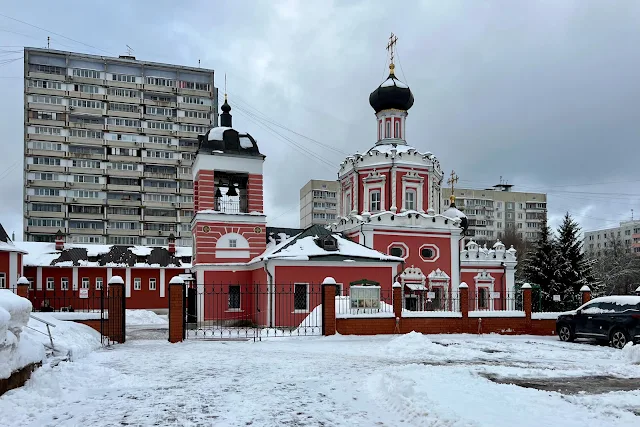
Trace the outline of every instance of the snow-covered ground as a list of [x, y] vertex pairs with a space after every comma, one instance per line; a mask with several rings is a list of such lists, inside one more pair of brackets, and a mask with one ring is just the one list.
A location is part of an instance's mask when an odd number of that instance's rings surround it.
[[1, 421], [6, 426], [66, 426], [85, 425], [274, 426], [288, 425], [305, 426], [530, 426], [595, 427], [640, 425], [640, 390], [592, 393], [596, 388], [585, 388], [584, 393], [567, 394], [499, 383], [532, 378], [575, 380], [587, 376], [634, 378], [635, 388], [640, 388], [640, 364], [636, 364], [637, 347], [622, 351], [585, 343], [563, 343], [553, 337], [511, 336], [433, 335], [429, 336], [414, 333], [401, 336], [280, 338], [257, 342], [217, 342], [193, 340], [171, 345], [165, 340], [132, 340], [108, 350], [100, 349], [75, 362], [41, 367], [23, 389], [11, 391], [0, 399], [0, 414], [12, 414]]

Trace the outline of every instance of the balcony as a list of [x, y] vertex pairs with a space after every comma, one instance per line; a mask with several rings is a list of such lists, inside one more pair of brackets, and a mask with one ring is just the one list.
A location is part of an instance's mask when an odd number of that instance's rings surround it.
[[102, 213], [82, 213], [70, 212], [68, 215], [70, 219], [79, 219], [96, 220], [100, 220], [104, 219]]
[[[162, 158], [148, 157], [148, 156], [142, 158], [145, 163], [152, 164], [171, 165], [175, 165], [179, 162], [177, 158], [171, 159]], [[175, 178], [175, 175], [173, 175], [173, 178]]]
[[76, 143], [84, 145], [101, 146], [105, 143], [103, 139], [101, 138], [93, 138], [73, 137], [71, 136], [67, 138], [67, 141], [71, 143]]
[[179, 109], [195, 110], [202, 111], [212, 111], [213, 106], [209, 105], [194, 104], [188, 103], [179, 103], [177, 104]]
[[93, 205], [101, 205], [105, 203], [104, 199], [100, 198], [83, 198], [67, 197], [65, 201], [67, 203], [77, 203]]
[[38, 211], [37, 211], [29, 210], [25, 213], [27, 217], [50, 218], [64, 218], [66, 213], [62, 212]]
[[40, 103], [28, 102], [28, 109], [35, 110], [43, 110], [57, 112], [63, 112], [67, 110], [67, 106], [63, 105], [53, 104], [48, 104]]
[[27, 171], [41, 171], [57, 173], [64, 173], [65, 171], [65, 167], [63, 166], [44, 165], [36, 164], [28, 164], [26, 165]]
[[171, 173], [167, 172], [144, 172], [144, 177], [147, 178], [152, 178], [171, 179], [175, 179], [176, 174], [175, 173], [175, 172]]
[[173, 194], [177, 194], [178, 190], [177, 188], [157, 187], [148, 186], [144, 186], [143, 188], [143, 192], [148, 193], [154, 193]]
[[29, 140], [49, 141], [60, 142], [66, 142], [66, 137], [64, 136], [58, 135], [54, 135], [35, 133], [30, 133], [26, 135]]
[[65, 186], [65, 182], [63, 181], [45, 180], [29, 179], [27, 182], [27, 186], [32, 187], [36, 187], [57, 188], [64, 188]]
[[107, 190], [110, 191], [119, 191], [136, 192], [140, 192], [141, 188], [140, 185], [131, 185], [111, 184], [107, 184]]
[[107, 234], [112, 235], [120, 235], [131, 236], [135, 236], [139, 235], [140, 230], [138, 229], [129, 229], [111, 228], [107, 228]]
[[138, 170], [133, 170], [111, 169], [106, 169], [106, 175], [108, 176], [123, 177], [141, 177], [142, 175], [142, 171]]
[[140, 215], [138, 214], [134, 215], [130, 215], [112, 214], [107, 213], [108, 219], [111, 221], [129, 221], [133, 222], [141, 220], [140, 219]]
[[70, 228], [69, 231], [70, 234], [74, 234], [93, 235], [100, 235], [104, 234], [105, 230], [104, 229], [84, 228]]
[[64, 120], [50, 120], [33, 118], [29, 118], [28, 120], [28, 124], [33, 125], [51, 126], [58, 127], [64, 127], [66, 123]]
[[142, 203], [140, 200], [120, 199], [108, 199], [106, 203], [110, 206], [134, 206], [138, 207], [142, 205]]
[[130, 118], [139, 119], [141, 115], [139, 111], [133, 112], [129, 112], [114, 110], [106, 110], [105, 115], [108, 116], [113, 116], [117, 117]]
[[68, 157], [72, 159], [78, 159], [99, 160], [104, 160], [104, 153], [100, 153], [74, 152], [69, 152], [67, 156]]
[[[177, 221], [175, 216], [168, 217], [170, 216], [157, 216], [145, 215], [144, 217], [144, 221], [153, 222], [169, 223], [173, 223]], [[167, 235], [169, 234], [168, 232]]]

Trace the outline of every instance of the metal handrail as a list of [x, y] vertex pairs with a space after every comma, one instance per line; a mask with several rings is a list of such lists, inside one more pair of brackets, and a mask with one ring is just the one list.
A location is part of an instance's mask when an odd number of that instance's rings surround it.
[[[54, 345], [51, 333], [50, 331], [50, 327], [56, 327], [56, 325], [46, 321], [37, 317], [30, 313], [30, 317], [40, 322], [45, 324], [47, 329], [47, 334], [48, 334], [51, 345], [51, 349], [55, 351]], [[28, 326], [27, 325], [28, 328], [44, 334], [44, 332], [42, 332]]]

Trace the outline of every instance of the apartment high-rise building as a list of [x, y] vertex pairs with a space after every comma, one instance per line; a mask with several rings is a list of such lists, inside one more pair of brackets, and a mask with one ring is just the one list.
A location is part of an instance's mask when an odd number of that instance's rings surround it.
[[[454, 193], [456, 200], [456, 206], [467, 215], [469, 223], [467, 235], [477, 240], [494, 240], [501, 237], [508, 230], [514, 230], [519, 237], [527, 241], [535, 241], [542, 226], [547, 218], [547, 196], [543, 193], [515, 192], [510, 184], [500, 184], [488, 189], [479, 189], [455, 188]], [[448, 206], [451, 193], [451, 188], [442, 188], [443, 206]]]
[[339, 185], [338, 181], [311, 180], [300, 189], [300, 228], [306, 228], [314, 224], [325, 225], [335, 222], [339, 209], [338, 203], [339, 197]]
[[166, 245], [168, 236], [173, 232], [178, 245], [191, 246], [190, 222], [193, 215], [193, 184], [191, 166], [197, 149], [198, 137], [217, 124], [217, 94], [213, 70], [141, 61], [131, 56], [107, 57], [37, 48], [24, 48], [25, 167], [24, 176], [24, 238], [28, 241], [54, 241], [58, 229], [66, 235], [66, 242], [115, 244]]
[[613, 247], [617, 240], [628, 251], [640, 256], [640, 220], [630, 220], [628, 221], [621, 221], [619, 226], [615, 227], [584, 232], [584, 242], [583, 247], [584, 251], [592, 255], [599, 256], [608, 249]]

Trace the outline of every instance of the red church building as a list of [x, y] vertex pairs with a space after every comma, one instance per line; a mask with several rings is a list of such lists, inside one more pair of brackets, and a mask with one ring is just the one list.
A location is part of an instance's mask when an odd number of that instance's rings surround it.
[[[193, 167], [195, 212], [192, 221], [193, 247], [150, 247], [64, 244], [64, 234], [60, 233], [55, 244], [28, 242], [12, 244], [4, 232], [0, 235], [0, 278], [6, 275], [5, 283], [12, 284], [22, 272], [30, 281], [38, 300], [32, 300], [36, 309], [55, 293], [72, 293], [74, 304], [84, 304], [88, 293], [101, 289], [116, 274], [124, 278], [128, 308], [168, 308], [166, 289], [172, 276], [189, 277], [189, 312], [200, 321], [244, 319], [252, 324], [269, 327], [296, 326], [320, 304], [322, 280], [331, 275], [338, 284], [336, 294], [353, 297], [351, 286], [374, 285], [384, 302], [390, 303], [392, 284], [399, 281], [403, 289], [403, 307], [407, 310], [460, 310], [456, 305], [459, 285], [464, 281], [469, 285], [471, 310], [514, 308], [508, 296], [515, 293], [516, 251], [498, 242], [491, 248], [480, 247], [473, 241], [465, 241], [466, 217], [456, 206], [454, 198], [448, 207], [440, 206], [443, 173], [440, 163], [432, 153], [422, 152], [408, 144], [406, 122], [414, 97], [409, 87], [396, 78], [392, 61], [389, 77], [370, 94], [369, 101], [375, 113], [377, 142], [367, 151], [349, 156], [339, 165], [338, 180], [341, 186], [341, 217], [329, 227], [313, 226], [305, 230], [269, 228], [263, 206], [263, 166], [265, 159], [253, 137], [232, 128], [231, 108], [226, 99], [221, 108], [221, 125], [199, 137], [199, 147]], [[21, 258], [26, 251], [25, 260], [23, 268]]]

